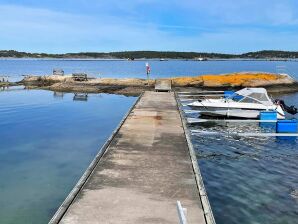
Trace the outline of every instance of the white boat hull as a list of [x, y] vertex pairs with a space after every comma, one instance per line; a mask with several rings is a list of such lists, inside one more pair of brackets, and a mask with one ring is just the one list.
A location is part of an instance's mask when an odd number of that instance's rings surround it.
[[203, 108], [192, 108], [195, 109], [199, 109], [201, 115], [211, 116], [218, 117], [237, 118], [238, 118], [257, 119], [259, 116], [261, 110], [254, 110], [236, 109], [232, 109], [214, 108], [208, 108], [208, 110], [207, 110]]
[[285, 119], [285, 117], [284, 113], [280, 107], [274, 105], [272, 106], [257, 105], [245, 104], [241, 104], [234, 102], [224, 103], [219, 100], [216, 101], [218, 102], [214, 102], [215, 100], [212, 102], [197, 102], [189, 104], [187, 105], [191, 107], [191, 108], [195, 110], [199, 110], [201, 115], [213, 116], [218, 117], [239, 118], [254, 119], [258, 119], [261, 111], [266, 111], [270, 110], [271, 111], [273, 110], [277, 111], [277, 118], [280, 119]]

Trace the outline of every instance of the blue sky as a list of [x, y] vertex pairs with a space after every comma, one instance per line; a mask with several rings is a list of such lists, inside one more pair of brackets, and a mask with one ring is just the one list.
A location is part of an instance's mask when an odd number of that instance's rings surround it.
[[95, 52], [102, 52], [132, 50], [195, 51], [204, 52], [237, 53], [267, 49], [298, 51], [298, 0], [175, 0], [89, 0], [0, 0], [0, 49], [13, 49], [21, 51], [57, 53], [90, 51]]

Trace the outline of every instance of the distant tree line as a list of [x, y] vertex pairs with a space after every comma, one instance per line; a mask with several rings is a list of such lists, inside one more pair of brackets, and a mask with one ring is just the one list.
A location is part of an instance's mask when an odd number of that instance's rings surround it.
[[87, 58], [108, 59], [158, 59], [162, 58], [165, 59], [197, 59], [201, 58], [206, 59], [231, 59], [235, 58], [246, 59], [294, 59], [298, 58], [298, 52], [286, 51], [279, 51], [267, 50], [254, 52], [250, 52], [242, 54], [231, 54], [211, 53], [189, 52], [162, 51], [134, 51], [112, 52], [107, 53], [99, 52], [87, 52], [73, 53], [57, 54], [37, 53], [33, 53], [21, 52], [13, 50], [0, 50], [0, 57], [7, 58], [54, 58], [82, 58], [89, 59]]
[[249, 52], [241, 55], [242, 58], [257, 58], [255, 59], [262, 58], [277, 58], [294, 59], [298, 58], [298, 52], [288, 51], [279, 51], [267, 50], [263, 50], [265, 51]]

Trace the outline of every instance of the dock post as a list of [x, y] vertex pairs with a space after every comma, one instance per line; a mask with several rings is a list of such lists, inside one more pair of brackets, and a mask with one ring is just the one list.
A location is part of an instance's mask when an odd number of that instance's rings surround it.
[[181, 202], [179, 201], [177, 201], [177, 209], [179, 218], [180, 224], [187, 224], [186, 214], [185, 216], [186, 212], [187, 214], [187, 209], [182, 207]]

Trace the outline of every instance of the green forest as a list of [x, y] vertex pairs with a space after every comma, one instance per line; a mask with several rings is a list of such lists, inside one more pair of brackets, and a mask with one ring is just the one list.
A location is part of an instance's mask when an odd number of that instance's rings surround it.
[[194, 60], [199, 58], [208, 60], [209, 59], [294, 59], [298, 58], [298, 52], [286, 51], [282, 51], [266, 50], [262, 51], [250, 52], [242, 54], [223, 54], [219, 53], [189, 52], [162, 51], [133, 51], [111, 52], [106, 53], [102, 52], [88, 52], [72, 53], [58, 54], [36, 53], [21, 52], [13, 50], [0, 50], [0, 57], [3, 58], [58, 58], [70, 59], [72, 58], [95, 59], [128, 59], [132, 60], [137, 59], [179, 59]]

